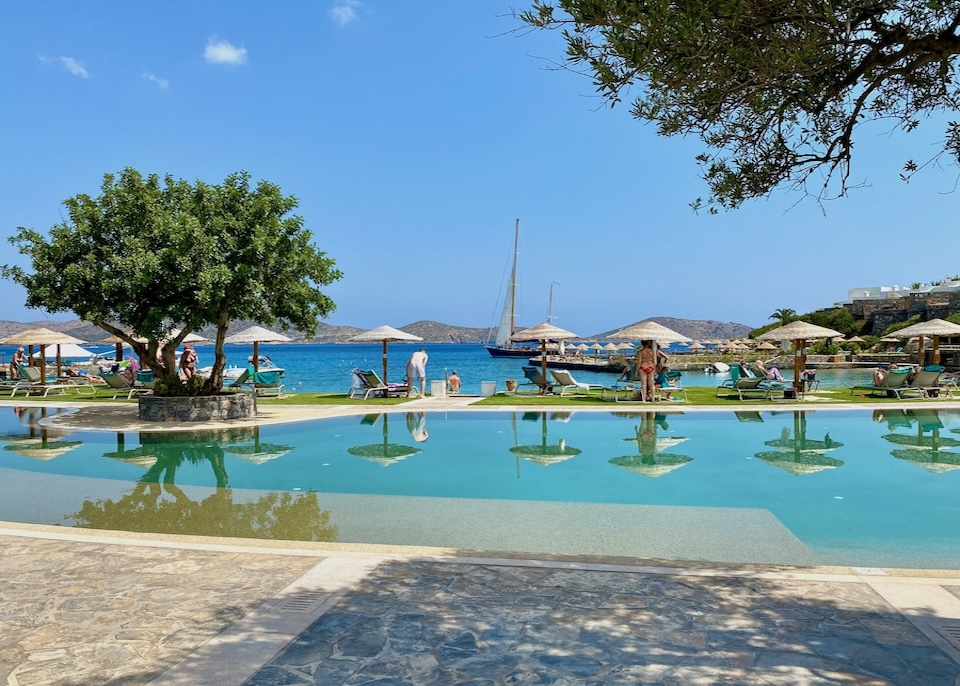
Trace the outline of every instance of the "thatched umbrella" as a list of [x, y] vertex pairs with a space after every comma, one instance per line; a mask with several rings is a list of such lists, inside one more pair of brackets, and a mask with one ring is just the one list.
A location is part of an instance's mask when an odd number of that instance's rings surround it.
[[691, 339], [652, 320], [648, 320], [620, 329], [609, 336], [610, 339], [619, 340], [652, 340], [663, 345], [675, 342], [689, 342]]
[[845, 340], [847, 341], [844, 342], [853, 343], [862, 343], [866, 341], [862, 338], [856, 335], [855, 335]]
[[[536, 341], [541, 343], [541, 354], [542, 374], [545, 384], [547, 377], [547, 357], [546, 346], [548, 341], [559, 341], [579, 338], [577, 334], [555, 326], [547, 322], [516, 332], [511, 336], [511, 340], [517, 342], [527, 342]], [[547, 386], [541, 387], [541, 393], [545, 393]]]
[[906, 327], [897, 331], [896, 335], [905, 338], [918, 337], [918, 363], [922, 366], [924, 362], [924, 337], [933, 337], [933, 346], [932, 361], [935, 365], [940, 362], [939, 345], [941, 336], [960, 336], [960, 325], [954, 324], [945, 320], [936, 318]]
[[777, 350], [777, 346], [774, 345], [768, 341], [764, 341], [757, 346], [757, 350], [762, 350], [766, 351], [771, 350], [769, 351]]
[[548, 444], [547, 412], [540, 412], [541, 426], [541, 444], [517, 445], [508, 450], [516, 456], [534, 462], [543, 466], [548, 466], [574, 457], [582, 452], [581, 450], [567, 445], [563, 439], [559, 440], [557, 444]]
[[260, 342], [268, 343], [285, 342], [290, 342], [292, 339], [287, 336], [259, 326], [252, 326], [228, 337], [223, 341], [226, 343], [253, 343], [253, 361], [254, 373], [258, 372], [259, 349], [258, 347]]
[[829, 338], [842, 338], [843, 334], [832, 329], [815, 325], [800, 320], [796, 320], [784, 326], [779, 327], [758, 336], [757, 340], [777, 341], [792, 340], [794, 344], [794, 379], [793, 384], [799, 394], [803, 388], [803, 373], [806, 363], [806, 356], [803, 351], [808, 340], [819, 340]]
[[7, 345], [31, 345], [31, 355], [33, 345], [40, 345], [40, 359], [41, 383], [45, 383], [46, 377], [45, 349], [47, 345], [57, 344], [58, 350], [56, 358], [57, 375], [59, 379], [62, 365], [59, 349], [60, 344], [82, 344], [87, 342], [72, 336], [42, 327], [28, 330], [0, 339], [0, 344]]
[[[355, 456], [375, 462], [385, 467], [390, 466], [408, 457], [420, 453], [421, 449], [401, 444], [393, 444], [389, 442], [388, 431], [388, 414], [384, 412], [382, 426], [382, 442], [374, 444], [355, 446], [348, 448], [348, 453]], [[367, 424], [363, 419], [362, 423]]]
[[[357, 334], [347, 340], [351, 342], [382, 342], [382, 357], [383, 375], [382, 380], [385, 384], [388, 382], [387, 373], [388, 360], [387, 353], [387, 343], [390, 341], [419, 341], [423, 340], [422, 338], [389, 326], [385, 325]], [[414, 380], [407, 380], [412, 384]]]

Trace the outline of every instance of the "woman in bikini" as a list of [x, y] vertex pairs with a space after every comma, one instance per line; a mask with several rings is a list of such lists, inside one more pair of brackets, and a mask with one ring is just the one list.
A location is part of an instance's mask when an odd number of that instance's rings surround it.
[[637, 353], [637, 363], [640, 380], [640, 385], [641, 399], [645, 401], [653, 401], [654, 397], [655, 379], [657, 367], [657, 354], [653, 347], [653, 341], [647, 340], [642, 342], [642, 346]]

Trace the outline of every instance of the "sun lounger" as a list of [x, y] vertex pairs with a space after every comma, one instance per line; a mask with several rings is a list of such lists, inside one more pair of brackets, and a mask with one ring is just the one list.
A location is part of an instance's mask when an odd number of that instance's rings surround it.
[[516, 394], [530, 393], [543, 394], [554, 392], [556, 384], [550, 382], [544, 377], [540, 368], [529, 366], [523, 366], [522, 370], [525, 377], [526, 381], [517, 388]]
[[246, 383], [248, 387], [252, 388], [258, 397], [274, 397], [281, 398], [284, 385], [281, 383], [280, 372], [276, 371], [266, 371], [264, 372], [256, 372], [248, 376]]
[[938, 365], [927, 365], [918, 371], [913, 381], [903, 387], [899, 391], [901, 395], [910, 394], [916, 394], [922, 397], [930, 398], [945, 395], [953, 398], [952, 388], [940, 384], [940, 378], [945, 368]]
[[854, 386], [851, 390], [851, 394], [855, 394], [859, 391], [873, 395], [878, 393], [882, 393], [887, 396], [901, 397], [900, 392], [905, 386], [910, 370], [906, 369], [892, 369], [886, 375], [881, 384], [877, 385], [874, 384]]
[[717, 388], [716, 397], [730, 396], [735, 392], [740, 400], [752, 397], [759, 397], [763, 399], [771, 399], [776, 391], [782, 393], [785, 385], [757, 375], [753, 375], [741, 365], [735, 364], [730, 367], [730, 378], [723, 381]]
[[126, 399], [129, 400], [136, 396], [145, 395], [152, 393], [152, 389], [135, 385], [131, 386], [124, 378], [117, 374], [103, 374], [104, 380], [110, 388], [114, 389], [113, 400], [121, 396], [126, 395]]
[[392, 397], [405, 396], [409, 394], [420, 397], [419, 389], [415, 385], [411, 386], [407, 384], [385, 384], [375, 370], [367, 370], [353, 369], [352, 373], [355, 383], [346, 396], [352, 398], [362, 394], [364, 400], [372, 397]]
[[594, 384], [579, 382], [573, 378], [572, 374], [566, 370], [550, 370], [550, 373], [556, 383], [554, 385], [554, 391], [558, 386], [560, 389], [559, 395], [565, 396], [568, 390], [580, 395], [589, 395], [590, 391], [603, 391], [606, 387], [601, 384]]

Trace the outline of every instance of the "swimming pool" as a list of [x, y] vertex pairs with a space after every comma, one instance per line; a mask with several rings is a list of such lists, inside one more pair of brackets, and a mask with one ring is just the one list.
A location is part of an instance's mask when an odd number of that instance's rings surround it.
[[960, 412], [921, 407], [880, 412], [826, 410], [754, 412], [476, 412], [376, 414], [222, 432], [120, 434], [42, 430], [34, 422], [53, 408], [21, 408], [20, 415], [0, 407], [0, 520], [172, 533], [435, 546], [460, 549], [749, 562], [960, 569]]

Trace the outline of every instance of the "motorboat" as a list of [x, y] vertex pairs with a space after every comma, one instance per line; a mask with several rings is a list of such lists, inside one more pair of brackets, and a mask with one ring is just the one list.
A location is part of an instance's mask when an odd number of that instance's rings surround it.
[[[234, 381], [240, 377], [245, 371], [249, 371], [252, 368], [254, 359], [252, 355], [247, 358], [248, 365], [242, 367], [234, 365], [229, 366], [224, 369], [223, 376], [223, 381]], [[278, 366], [266, 355], [259, 355], [257, 359], [257, 368], [259, 372], [279, 372], [280, 376], [283, 376], [285, 369]], [[198, 370], [198, 374], [202, 376], [209, 376], [212, 371], [212, 365]]]
[[708, 365], [704, 370], [705, 373], [714, 374], [721, 374], [728, 373], [731, 367], [726, 363], [718, 361]]

